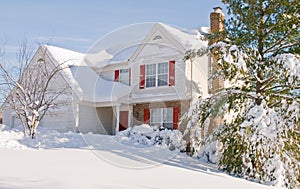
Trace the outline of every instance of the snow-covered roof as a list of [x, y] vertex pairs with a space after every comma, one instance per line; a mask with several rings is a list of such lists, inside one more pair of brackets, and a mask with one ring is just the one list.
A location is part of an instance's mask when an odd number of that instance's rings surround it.
[[173, 26], [168, 25], [163, 23], [148, 23], [144, 24], [138, 24], [129, 26], [113, 32], [106, 36], [100, 39], [89, 51], [90, 51], [85, 58], [85, 60], [90, 66], [95, 67], [100, 67], [105, 65], [114, 63], [125, 62], [129, 60], [135, 52], [142, 44], [146, 43], [148, 42], [144, 40], [157, 28], [161, 28], [167, 32], [171, 36], [181, 44], [185, 50], [207, 46], [207, 41], [203, 41], [202, 35], [207, 32], [207, 28], [203, 27], [198, 29], [190, 30], [186, 30]]
[[80, 53], [65, 49], [57, 47], [51, 46], [44, 46], [47, 50], [48, 55], [58, 63], [66, 63], [67, 67], [63, 69], [62, 75], [63, 75], [68, 83], [69, 83], [73, 90], [81, 101], [86, 101], [95, 103], [118, 102], [119, 99], [125, 96], [129, 93], [129, 86], [117, 82], [109, 81], [103, 79], [93, 70], [88, 66], [84, 60], [85, 54]]
[[46, 45], [43, 47], [46, 48], [46, 52], [50, 53], [52, 58], [56, 60], [59, 63], [63, 63], [67, 65], [80, 65], [85, 55], [85, 54], [62, 48], [54, 46]]
[[193, 33], [188, 31], [189, 30], [184, 30], [177, 27], [176, 27], [161, 23], [157, 23], [160, 25], [170, 33], [176, 39], [180, 42], [182, 43], [182, 44], [186, 49], [187, 50], [198, 47], [207, 45], [207, 42], [200, 40], [201, 35], [200, 32], [196, 32], [194, 31]]
[[96, 74], [94, 70], [92, 70], [89, 66], [85, 66], [81, 65], [82, 66], [71, 66], [70, 69], [71, 72], [75, 82], [77, 82], [72, 86], [79, 86], [81, 91], [80, 90], [81, 96], [81, 100], [91, 102], [99, 103], [114, 102], [118, 102], [119, 99], [129, 94], [129, 86], [123, 84], [118, 82], [108, 81], [103, 79]]

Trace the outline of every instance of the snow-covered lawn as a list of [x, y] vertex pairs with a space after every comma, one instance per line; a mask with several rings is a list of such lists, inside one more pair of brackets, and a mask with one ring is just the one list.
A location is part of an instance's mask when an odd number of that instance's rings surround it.
[[176, 151], [170, 151], [162, 147], [148, 147], [138, 144], [128, 142], [121, 142], [113, 136], [108, 136], [89, 134], [66, 133], [62, 134], [54, 131], [48, 131], [41, 129], [37, 135], [37, 139], [24, 138], [21, 131], [7, 129], [1, 125], [0, 132], [0, 189], [17, 189], [21, 188], [42, 189], [70, 188], [75, 189], [80, 188], [85, 189], [102, 188], [115, 189], [164, 188], [180, 189], [189, 188], [218, 188], [243, 189], [272, 188], [267, 186], [262, 185], [226, 175], [217, 171], [211, 166]]

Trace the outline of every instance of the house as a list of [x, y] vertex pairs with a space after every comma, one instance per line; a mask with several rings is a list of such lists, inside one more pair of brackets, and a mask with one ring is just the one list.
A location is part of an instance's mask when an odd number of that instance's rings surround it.
[[[185, 125], [179, 125], [179, 119], [199, 96], [208, 96], [211, 85], [209, 78], [211, 70], [211, 57], [205, 56], [188, 61], [183, 60], [185, 53], [191, 49], [207, 47], [208, 41], [203, 40], [204, 28], [191, 31], [187, 31], [161, 23], [151, 23], [142, 25], [133, 25], [113, 33], [92, 47], [88, 53], [84, 54], [52, 46], [40, 46], [31, 61], [35, 62], [39, 60], [41, 55], [44, 55], [45, 63], [57, 65], [65, 61], [67, 66], [59, 74], [52, 83], [53, 88], [59, 85], [68, 85], [70, 91], [67, 103], [48, 114], [40, 123], [40, 127], [46, 127], [58, 130], [77, 130], [81, 132], [89, 132], [105, 134], [114, 134], [131, 126], [145, 123], [172, 129], [184, 129]], [[3, 123], [13, 127], [19, 124], [13, 111], [8, 107], [3, 105]], [[217, 8], [214, 13], [222, 14]]]

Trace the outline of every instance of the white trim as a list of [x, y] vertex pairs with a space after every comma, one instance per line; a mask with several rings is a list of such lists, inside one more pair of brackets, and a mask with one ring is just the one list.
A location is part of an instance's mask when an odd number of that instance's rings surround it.
[[119, 127], [120, 117], [120, 105], [117, 105], [116, 108], [116, 124], [115, 133], [116, 135], [119, 131]]

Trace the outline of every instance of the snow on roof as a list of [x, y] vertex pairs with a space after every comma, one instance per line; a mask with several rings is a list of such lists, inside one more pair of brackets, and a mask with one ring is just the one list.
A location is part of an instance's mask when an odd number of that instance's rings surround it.
[[[109, 63], [122, 62], [127, 61], [131, 56], [134, 52], [137, 47], [136, 46], [141, 44], [145, 38], [153, 28], [154, 23], [143, 23], [141, 24], [135, 24], [128, 26], [122, 28], [111, 32], [108, 35], [104, 36], [99, 40], [88, 50], [88, 54], [85, 58], [87, 62], [90, 66], [103, 66]], [[95, 61], [94, 60], [93, 54], [103, 51], [105, 51], [113, 56], [109, 60], [104, 57], [102, 59], [100, 58]]]
[[200, 40], [200, 38], [201, 34], [198, 32], [195, 34], [192, 33], [182, 29], [176, 27], [161, 23], [157, 23], [162, 26], [176, 39], [180, 42], [181, 42], [184, 47], [188, 50], [192, 48], [196, 48], [202, 46], [206, 46], [207, 44], [207, 42]]
[[46, 45], [44, 46], [43, 46], [52, 56], [57, 62], [61, 64], [64, 63], [68, 65], [77, 65], [81, 62], [85, 55], [85, 54], [77, 52], [62, 48], [54, 46]]
[[102, 79], [90, 66], [88, 66], [84, 60], [84, 54], [53, 46], [44, 46], [48, 51], [53, 59], [59, 63], [66, 62], [68, 66], [63, 70], [63, 75], [81, 101], [85, 101], [97, 103], [106, 102], [117, 102], [121, 98], [129, 94], [129, 86], [119, 83]]
[[185, 30], [172, 26], [162, 23], [143, 23], [129, 26], [116, 31], [114, 31], [97, 42], [95, 44], [85, 58], [85, 60], [88, 64], [93, 67], [99, 67], [114, 63], [122, 62], [126, 62], [135, 52], [141, 44], [145, 43], [144, 39], [145, 40], [157, 26], [161, 27], [183, 46], [187, 50], [204, 46], [207, 46], [207, 42], [202, 40], [202, 35], [206, 33], [207, 29], [203, 27], [192, 31], [190, 30]]
[[73, 77], [76, 82], [80, 87], [82, 91], [81, 96], [81, 100], [86, 101], [98, 103], [99, 102], [116, 102], [121, 98], [129, 94], [129, 86], [123, 84], [118, 82], [109, 81], [105, 80], [100, 77], [88, 66], [84, 66], [80, 65], [82, 66], [71, 66], [70, 69]]

